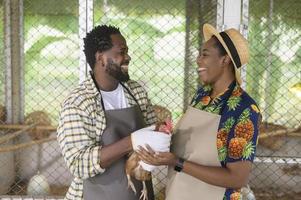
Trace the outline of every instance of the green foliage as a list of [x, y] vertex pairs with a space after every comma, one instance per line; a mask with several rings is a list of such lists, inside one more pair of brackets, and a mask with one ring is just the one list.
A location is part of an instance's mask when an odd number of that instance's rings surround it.
[[[252, 0], [250, 3], [250, 9], [249, 32], [248, 37], [251, 54], [249, 63], [247, 66], [247, 91], [256, 101], [263, 112], [265, 120], [272, 122], [274, 120], [279, 120], [284, 121], [296, 116], [287, 117], [283, 117], [284, 113], [281, 108], [286, 108], [293, 106], [289, 100], [288, 102], [288, 89], [292, 84], [288, 77], [288, 73], [296, 73], [300, 68], [298, 62], [298, 51], [295, 55], [291, 55], [291, 52], [286, 52], [282, 50], [284, 45], [288, 46], [291, 50], [297, 43], [300, 39], [300, 22], [298, 11], [301, 7], [301, 1], [287, 0], [289, 1], [274, 0], [273, 8], [270, 8], [270, 0]], [[291, 62], [282, 60], [284, 57], [293, 58]], [[296, 32], [295, 36], [290, 34], [292, 36], [287, 37], [291, 32]]]
[[[147, 22], [147, 20], [134, 18], [130, 17], [122, 17], [118, 18], [109, 18], [105, 21], [107, 21], [107, 24], [111, 24], [116, 26], [120, 28], [121, 32], [128, 36], [133, 35], [141, 35], [151, 37], [160, 37], [164, 36], [164, 33], [160, 30], [154, 26]], [[98, 25], [98, 24], [99, 23], [95, 24]]]
[[26, 14], [45, 15], [51, 15], [53, 16], [58, 15], [62, 16], [63, 15], [78, 15], [78, 9], [79, 3], [78, 5], [79, 0], [24, 0], [24, 4], [26, 12]]
[[[215, 18], [216, 1], [206, 1], [192, 0], [190, 5], [186, 5], [187, 1], [179, 0], [127, 0], [108, 0], [111, 15], [103, 19], [103, 0], [94, 0], [94, 11], [95, 25], [106, 22], [120, 27], [128, 42], [132, 59], [130, 70], [133, 79], [141, 79], [152, 80], [148, 84], [150, 95], [154, 103], [166, 105], [172, 110], [175, 116], [179, 116], [182, 111], [184, 76], [184, 61], [170, 60], [155, 60], [153, 51], [156, 40], [174, 32], [184, 32], [188, 25], [185, 23], [185, 17], [189, 16], [191, 21], [189, 27], [191, 35], [190, 44], [196, 47], [201, 40], [198, 34], [202, 22], [209, 22], [214, 24]], [[267, 31], [270, 1], [266, 0], [250, 0], [249, 41], [251, 52], [250, 61], [247, 67], [247, 91], [261, 106], [264, 101], [269, 102], [268, 107], [262, 110], [267, 113], [275, 113], [275, 109], [288, 104], [283, 96], [279, 99], [280, 93], [287, 89], [292, 82], [283, 81], [283, 71], [295, 70], [294, 72], [300, 71], [301, 53], [300, 47], [291, 63], [284, 63], [273, 51], [271, 55], [272, 67], [270, 67], [267, 59], [270, 51], [282, 47], [277, 41], [290, 30], [300, 32], [300, 18], [299, 11], [301, 7], [301, 1], [292, 1], [274, 0], [274, 4], [272, 26], [274, 31], [272, 35]], [[78, 33], [78, 0], [24, 0], [25, 19], [25, 38], [34, 37], [29, 34], [29, 30], [40, 25], [44, 25], [61, 32], [63, 36], [45, 36], [37, 40], [26, 53], [26, 70], [28, 88], [36, 88], [41, 92], [34, 100], [29, 98], [34, 90], [27, 90], [31, 94], [26, 94], [26, 101], [34, 104], [39, 101], [39, 106], [51, 107], [55, 117], [59, 104], [52, 103], [47, 97], [47, 102], [44, 98], [49, 95], [53, 88], [46, 84], [52, 82], [63, 90], [59, 92], [65, 97], [66, 87], [72, 87], [78, 80], [77, 73], [78, 61], [71, 58], [51, 60], [40, 57], [40, 51], [49, 44], [66, 39], [71, 35]], [[166, 31], [150, 22], [150, 18], [159, 18], [166, 15], [183, 18], [184, 20]], [[32, 77], [36, 77], [35, 70], [39, 72], [42, 82], [36, 85]], [[57, 72], [50, 67], [54, 64], [60, 68], [66, 68], [66, 70]], [[287, 42], [294, 46], [294, 41], [299, 41], [301, 36]], [[269, 67], [271, 75], [266, 78], [265, 73]], [[0, 23], [0, 30], [3, 30], [3, 23]], [[195, 65], [194, 61], [188, 64]], [[205, 2], [202, 6], [199, 2]], [[280, 33], [275, 30], [281, 29]], [[272, 37], [271, 41], [266, 39]], [[60, 99], [53, 102], [61, 101]]]
[[28, 38], [28, 34], [30, 29], [34, 27], [41, 26], [47, 26], [66, 34], [77, 34], [78, 32], [78, 17], [73, 15], [46, 15], [30, 14], [26, 14], [24, 18], [25, 22], [24, 24], [25, 32], [25, 37]]
[[[301, 25], [300, 22], [301, 18], [300, 15], [301, 1], [297, 0], [273, 0], [274, 7], [273, 11], [274, 15], [279, 19], [273, 21], [273, 25], [277, 26], [284, 22], [286, 26], [291, 28], [294, 29], [300, 29]], [[254, 18], [259, 18], [263, 17], [267, 18], [269, 14], [270, 4], [270, 0], [251, 0], [249, 5], [250, 7], [250, 18], [251, 18], [250, 22], [252, 22]]]
[[36, 41], [26, 52], [25, 56], [26, 58], [26, 62], [29, 63], [33, 60], [37, 59], [37, 58], [43, 49], [44, 48], [48, 45], [54, 42], [60, 41], [65, 39], [69, 39], [66, 37], [46, 36], [44, 36]]
[[[108, 4], [117, 8], [123, 13], [127, 15], [142, 15], [157, 14], [162, 15], [167, 14], [167, 10], [169, 14], [176, 14], [182, 11], [183, 11], [183, 7], [185, 7], [185, 1], [181, 0], [151, 0], [153, 1], [145, 0], [127, 0], [125, 4], [125, 0], [108, 0]], [[103, 5], [103, 0], [96, 0], [94, 5]]]

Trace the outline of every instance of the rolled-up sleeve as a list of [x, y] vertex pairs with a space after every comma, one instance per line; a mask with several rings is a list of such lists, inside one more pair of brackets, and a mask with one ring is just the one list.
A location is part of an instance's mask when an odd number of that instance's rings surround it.
[[253, 105], [247, 108], [243, 111], [234, 127], [230, 133], [228, 148], [227, 162], [235, 162], [239, 161], [246, 160], [253, 162], [256, 152], [257, 142], [259, 130], [259, 125], [261, 121], [261, 115], [257, 106], [253, 104]]
[[57, 133], [57, 138], [65, 161], [71, 173], [76, 177], [83, 179], [89, 178], [94, 176], [105, 171], [100, 165], [100, 151], [101, 147], [97, 141], [90, 132], [92, 127], [91, 120], [85, 112], [77, 107], [69, 104], [65, 104], [62, 108], [60, 115], [58, 128]]

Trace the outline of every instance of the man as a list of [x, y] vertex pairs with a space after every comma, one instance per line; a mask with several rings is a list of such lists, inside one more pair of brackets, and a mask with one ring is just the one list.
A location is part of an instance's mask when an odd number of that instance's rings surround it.
[[148, 147], [148, 151], [142, 148], [139, 150], [140, 157], [144, 162], [154, 165], [169, 165], [169, 178], [167, 186], [167, 200], [194, 199], [202, 198], [207, 200], [216, 199], [232, 200], [241, 198], [240, 189], [247, 184], [248, 178], [251, 171], [251, 166], [254, 159], [261, 116], [254, 100], [240, 87], [241, 79], [239, 72], [239, 68], [248, 62], [249, 54], [247, 42], [237, 30], [233, 29], [229, 29], [219, 33], [210, 24], [205, 24], [203, 28], [205, 42], [197, 58], [199, 77], [202, 83], [195, 96], [191, 105], [179, 123], [178, 127], [172, 140], [172, 153], [154, 153], [152, 149]]
[[[70, 171], [73, 175], [74, 179], [66, 195], [66, 199], [83, 199], [88, 200], [92, 199], [113, 200], [121, 199], [128, 200], [138, 200], [142, 186], [140, 182], [134, 181], [135, 186], [137, 190], [137, 195], [130, 189], [129, 190], [124, 168], [127, 154], [136, 149], [142, 144], [147, 143], [151, 146], [159, 144], [163, 147], [168, 147], [170, 142], [170, 138], [166, 137], [166, 134], [153, 131], [151, 127], [144, 128], [145, 126], [154, 124], [156, 121], [154, 113], [150, 102], [145, 91], [137, 82], [130, 80], [127, 69], [130, 62], [130, 58], [126, 41], [117, 28], [104, 25], [95, 27], [91, 32], [89, 32], [84, 40], [84, 50], [87, 61], [92, 69], [90, 77], [71, 92], [64, 102], [61, 110], [57, 137], [65, 160]], [[151, 181], [147, 182], [148, 192], [148, 199], [154, 199]]]

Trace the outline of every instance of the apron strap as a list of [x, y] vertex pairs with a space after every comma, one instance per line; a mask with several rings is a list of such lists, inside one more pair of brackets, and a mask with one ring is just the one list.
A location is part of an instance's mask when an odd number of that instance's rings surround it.
[[[121, 82], [119, 82], [127, 91], [134, 100], [138, 106], [138, 107], [142, 114], [142, 111], [139, 104], [137, 100], [130, 90]], [[97, 89], [100, 95], [101, 95], [101, 93], [99, 87], [97, 83], [93, 72], [91, 71], [89, 71], [90, 74], [95, 86]], [[104, 103], [102, 97], [101, 98], [101, 105], [104, 111], [105, 111], [105, 108]]]
[[138, 106], [138, 107], [142, 114], [142, 111], [138, 102], [138, 101], [129, 89], [129, 88], [124, 85], [124, 83], [120, 82], [119, 82], [127, 91], [131, 96], [134, 100]]

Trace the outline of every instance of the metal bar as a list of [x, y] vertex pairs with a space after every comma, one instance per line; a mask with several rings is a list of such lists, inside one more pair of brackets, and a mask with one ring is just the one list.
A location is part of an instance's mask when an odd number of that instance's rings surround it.
[[6, 13], [5, 18], [5, 36], [6, 44], [7, 48], [5, 53], [6, 55], [6, 95], [7, 117], [7, 122], [12, 123], [19, 123], [23, 120], [24, 108], [24, 68], [23, 61], [24, 55], [23, 40], [23, 0], [12, 0], [5, 3], [5, 9]]
[[105, 24], [109, 22], [109, 15], [108, 17], [110, 10], [110, 8], [108, 4], [108, 0], [104, 0], [103, 3], [103, 17], [101, 19], [102, 23], [103, 23]]
[[83, 39], [90, 30], [92, 30], [94, 22], [93, 19], [93, 0], [79, 0], [79, 45], [80, 49], [79, 56], [79, 81], [82, 82], [86, 77], [88, 73], [89, 67], [87, 62], [86, 61], [85, 55], [83, 51], [84, 50], [84, 46]]
[[198, 32], [199, 30], [198, 39], [198, 47], [199, 49], [202, 45], [203, 41], [203, 37], [200, 37], [203, 35], [202, 28], [203, 30], [203, 25], [206, 23], [204, 19], [205, 11], [204, 7], [205, 5], [205, 0], [199, 0], [199, 2], [198, 7], [199, 5], [198, 14], [198, 19], [199, 27]]
[[87, 11], [87, 29], [86, 29], [88, 33], [91, 29], [92, 31], [92, 29], [94, 25], [94, 12], [93, 14], [94, 7], [93, 0], [87, 0], [87, 9], [86, 7]]
[[[218, 0], [217, 5], [217, 26], [216, 26], [219, 31], [221, 31], [225, 29], [232, 28], [232, 27], [238, 29], [247, 39], [248, 28], [249, 6], [249, 0], [243, 0], [239, 1], [235, 0]], [[246, 72], [246, 67], [242, 67], [241, 70], [241, 76], [243, 81], [242, 84], [242, 88], [246, 89], [245, 88]]]
[[4, 39], [5, 46], [4, 50], [5, 56], [5, 69], [6, 67], [5, 74], [5, 100], [6, 108], [7, 112], [6, 121], [11, 123], [12, 121], [12, 95], [11, 90], [12, 92], [12, 86], [11, 81], [12, 79], [11, 74], [12, 76], [11, 67], [11, 12], [10, 7], [11, 1], [9, 0], [5, 0], [4, 3], [4, 30], [5, 34]]
[[192, 3], [191, 0], [186, 0], [186, 11], [185, 16], [186, 14], [185, 31], [185, 53], [184, 72], [184, 77], [183, 104], [183, 111], [185, 112], [189, 104], [190, 94], [190, 87], [191, 87], [189, 79], [191, 78], [189, 73], [191, 66], [190, 55], [191, 57], [190, 46], [190, 36], [191, 16], [192, 12], [191, 11], [192, 7]]
[[84, 47], [83, 38], [85, 37], [87, 30], [86, 31], [87, 25], [86, 27], [87, 23], [86, 5], [86, 1], [80, 0], [79, 1], [79, 45], [80, 49], [79, 56], [79, 79], [81, 83], [84, 79], [85, 80], [87, 69], [87, 65], [85, 56], [84, 51], [83, 53]]
[[19, 110], [20, 108], [18, 116], [20, 121], [22, 122], [24, 121], [25, 105], [25, 74], [24, 76], [25, 71], [25, 67], [24, 62], [25, 58], [24, 49], [24, 9], [24, 4], [23, 0], [19, 0], [18, 4], [19, 6], [19, 30], [19, 53], [20, 51], [19, 58], [19, 64], [20, 69], [19, 71], [20, 75], [19, 79], [20, 81], [19, 89], [20, 87], [19, 94], [20, 101]]
[[241, 11], [242, 9], [241, 16], [241, 25], [240, 30], [242, 34], [243, 34], [245, 38], [248, 38], [248, 33], [249, 17], [249, 0], [242, 0], [242, 6]]
[[221, 31], [223, 30], [224, 18], [224, 0], [217, 0], [217, 9], [216, 22], [216, 26], [217, 30]]
[[[248, 38], [248, 26], [249, 20], [248, 22], [249, 16], [249, 0], [242, 0], [242, 16], [240, 30], [242, 34], [243, 34], [246, 39]], [[247, 67], [245, 66], [243, 67], [241, 67], [241, 73], [242, 83], [241, 87], [244, 89], [246, 89], [246, 85]]]
[[241, 1], [235, 0], [226, 0], [224, 1], [223, 16], [223, 24], [225, 29], [233, 28], [238, 29], [239, 29], [241, 22]]

